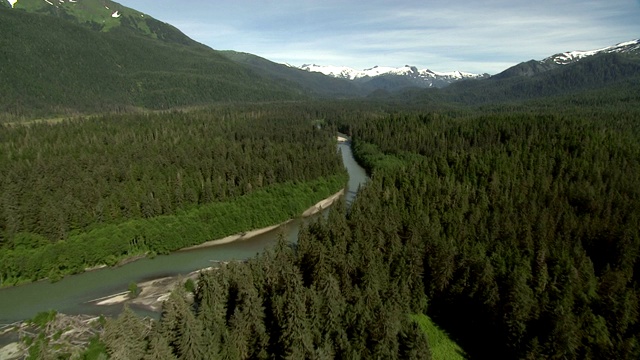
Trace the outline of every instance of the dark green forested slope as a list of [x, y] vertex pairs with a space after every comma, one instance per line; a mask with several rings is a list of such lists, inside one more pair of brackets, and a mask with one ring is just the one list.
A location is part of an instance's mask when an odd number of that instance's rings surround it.
[[308, 207], [342, 188], [346, 179], [335, 145], [335, 131], [317, 128], [311, 120], [304, 120], [306, 112], [295, 107], [260, 107], [256, 106], [148, 115], [124, 115], [69, 121], [51, 125], [46, 123], [0, 127], [0, 284], [5, 285], [81, 271], [86, 267], [102, 263], [113, 264], [123, 257], [149, 252], [164, 253], [235, 233], [278, 223], [299, 214]]
[[183, 44], [154, 39], [125, 27], [117, 27], [108, 32], [97, 32], [74, 22], [51, 16], [30, 13], [17, 9], [0, 9], [0, 57], [2, 61], [0, 68], [0, 113], [4, 116], [38, 116], [79, 112], [86, 113], [122, 110], [135, 107], [161, 109], [223, 101], [256, 101], [300, 98], [300, 92], [293, 86], [267, 79], [231, 61], [217, 52], [198, 44]]

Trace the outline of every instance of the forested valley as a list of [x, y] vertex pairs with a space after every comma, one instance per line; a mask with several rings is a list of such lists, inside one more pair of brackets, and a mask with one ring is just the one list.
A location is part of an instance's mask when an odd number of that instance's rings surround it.
[[[299, 229], [297, 242], [289, 243], [283, 234], [276, 244], [251, 258], [216, 263], [215, 269], [200, 272], [197, 280], [172, 279], [183, 285], [157, 298], [163, 309], [157, 318], [142, 317], [126, 304], [119, 316], [93, 316], [55, 324], [55, 309], [15, 324], [25, 359], [640, 359], [640, 58], [637, 40], [626, 43], [627, 50], [572, 58], [570, 63], [530, 60], [484, 80], [461, 81], [441, 90], [405, 87], [407, 79], [390, 78], [371, 88], [269, 61], [251, 54], [216, 51], [189, 38], [177, 28], [110, 1], [19, 1], [0, 0], [0, 259], [0, 291], [54, 282], [73, 274], [120, 265], [287, 221], [311, 206], [345, 188], [349, 180], [336, 145], [336, 133], [347, 133], [354, 156], [371, 177], [350, 206], [343, 200]], [[0, 359], [11, 325], [4, 315], [11, 311], [0, 305]], [[129, 291], [114, 296], [137, 297], [137, 283], [132, 281]], [[43, 290], [41, 304], [57, 306]], [[27, 308], [25, 296], [18, 296], [17, 308]], [[458, 343], [438, 344], [438, 335]], [[84, 338], [65, 340], [75, 330]]]
[[336, 150], [335, 129], [325, 126], [320, 119], [310, 118], [303, 106], [278, 107], [257, 105], [242, 107], [224, 106], [195, 111], [176, 111], [152, 114], [108, 115], [93, 118], [68, 120], [52, 124], [45, 122], [0, 125], [0, 285], [5, 286], [47, 277], [51, 280], [101, 264], [112, 265], [132, 256], [162, 254], [232, 234], [275, 224], [299, 215], [310, 206], [343, 188], [346, 181], [346, 174]]
[[201, 274], [193, 293], [178, 288], [164, 305], [160, 320], [148, 324], [128, 310], [117, 318], [107, 320], [99, 342], [94, 343], [87, 353], [108, 353], [113, 359], [212, 359], [287, 358], [296, 359], [367, 358], [430, 359], [430, 341], [418, 325], [419, 317], [429, 315], [461, 344], [469, 358], [524, 359], [637, 359], [640, 355], [640, 329], [638, 288], [640, 239], [640, 137], [637, 106], [595, 107], [554, 105], [544, 110], [529, 102], [515, 111], [510, 107], [479, 110], [405, 111], [377, 110], [356, 104], [344, 109], [338, 105], [317, 107], [330, 126], [352, 135], [354, 153], [373, 177], [348, 211], [344, 204], [335, 206], [328, 217], [302, 229], [297, 245], [280, 241], [278, 245], [255, 258]]

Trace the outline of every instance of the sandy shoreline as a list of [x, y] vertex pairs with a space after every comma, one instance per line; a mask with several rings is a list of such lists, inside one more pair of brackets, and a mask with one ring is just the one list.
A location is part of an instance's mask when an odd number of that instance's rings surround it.
[[274, 225], [267, 227], [246, 232], [239, 234], [231, 235], [220, 239], [212, 240], [205, 242], [201, 244], [188, 247], [177, 250], [179, 251], [185, 251], [202, 248], [219, 245], [225, 244], [233, 242], [240, 240], [246, 240], [251, 238], [276, 229], [282, 225], [287, 223], [292, 220], [288, 220], [287, 222], [279, 224]]
[[322, 211], [330, 206], [342, 196], [343, 196], [345, 192], [344, 188], [338, 192], [327, 198], [320, 201], [313, 206], [308, 209], [304, 212], [303, 211], [302, 217], [308, 217], [316, 214]]
[[[294, 220], [290, 219], [282, 223], [238, 234], [232, 235], [219, 239], [207, 241], [201, 244], [183, 248], [177, 251], [186, 251], [229, 243], [237, 241], [247, 240], [271, 231], [288, 224]], [[333, 204], [337, 200], [344, 195], [345, 190], [343, 189], [338, 192], [320, 201], [303, 212], [301, 216], [304, 217], [308, 217], [317, 214]]]

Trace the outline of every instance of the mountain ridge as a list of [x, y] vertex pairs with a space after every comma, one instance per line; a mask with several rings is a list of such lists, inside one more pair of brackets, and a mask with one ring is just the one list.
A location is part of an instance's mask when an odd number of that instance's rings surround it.
[[581, 50], [576, 50], [555, 54], [540, 61], [541, 63], [546, 63], [552, 62], [559, 65], [565, 65], [592, 56], [605, 53], [640, 53], [640, 39], [633, 40], [620, 43], [602, 48], [587, 51]]
[[[378, 66], [362, 70], [358, 70], [344, 66], [337, 66], [310, 64], [304, 64], [298, 68], [306, 71], [319, 73], [336, 78], [340, 78], [362, 83], [367, 83], [377, 78], [376, 82], [380, 82], [380, 77], [385, 78], [393, 82], [393, 77], [404, 78], [408, 88], [412, 86], [424, 88], [436, 87], [438, 88], [447, 86], [452, 83], [462, 80], [488, 78], [489, 74], [476, 74], [458, 71], [444, 72], [436, 72], [429, 69], [418, 69], [417, 67], [408, 65], [396, 68], [392, 67]], [[382, 87], [376, 86], [372, 86], [377, 89]]]
[[573, 50], [555, 54], [547, 57], [541, 60], [531, 60], [517, 64], [491, 77], [493, 79], [502, 79], [519, 76], [527, 76], [529, 77], [575, 63], [596, 56], [604, 54], [640, 54], [640, 39], [638, 39], [624, 42], [598, 49], [590, 50]]

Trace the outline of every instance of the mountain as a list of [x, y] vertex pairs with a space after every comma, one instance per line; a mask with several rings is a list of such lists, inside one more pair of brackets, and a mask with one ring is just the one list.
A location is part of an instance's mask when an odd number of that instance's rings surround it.
[[69, 20], [98, 31], [106, 32], [116, 29], [124, 29], [156, 39], [171, 42], [192, 45], [197, 43], [176, 28], [166, 23], [161, 22], [148, 15], [109, 0], [17, 0], [13, 5], [13, 9], [18, 9], [33, 13], [47, 14]]
[[599, 49], [586, 51], [579, 50], [575, 51], [570, 51], [553, 55], [541, 60], [532, 60], [518, 64], [492, 77], [498, 79], [503, 79], [516, 76], [533, 76], [562, 66], [569, 65], [594, 56], [604, 54], [640, 54], [640, 39], [629, 41]]
[[222, 51], [223, 54], [233, 61], [248, 67], [260, 74], [275, 80], [284, 80], [297, 85], [303, 89], [310, 95], [324, 97], [339, 98], [363, 96], [367, 94], [370, 90], [348, 80], [329, 76], [315, 72], [306, 71], [299, 68], [283, 64], [276, 63], [269, 60], [252, 54], [233, 51]]
[[[302, 89], [294, 83], [269, 78], [230, 60], [219, 52], [193, 41], [171, 26], [145, 16], [146, 21], [131, 25], [139, 13], [109, 1], [99, 0], [76, 0], [72, 9], [67, 2], [54, 5], [34, 0], [18, 0], [13, 9], [0, 6], [0, 110], [0, 114], [25, 117], [118, 111], [130, 108], [162, 109], [175, 107], [207, 104], [212, 102], [292, 100], [306, 98]], [[107, 4], [108, 11], [118, 12], [121, 23], [114, 25], [95, 26], [96, 21], [86, 21], [93, 11], [99, 11], [96, 4]], [[142, 24], [151, 25], [148, 31], [144, 30]]]
[[[615, 53], [603, 53], [583, 58], [579, 61], [565, 65], [560, 65], [542, 72], [517, 74], [512, 67], [510, 76], [494, 76], [486, 80], [455, 83], [444, 89], [425, 89], [418, 91], [405, 91], [391, 98], [396, 100], [405, 99], [410, 102], [449, 103], [471, 105], [512, 103], [547, 98], [581, 96], [585, 94], [601, 99], [612, 94], [624, 98], [640, 93], [640, 57], [633, 54], [613, 52]], [[530, 62], [525, 64], [534, 69], [541, 64]], [[515, 69], [524, 69], [521, 65]]]
[[470, 79], [478, 79], [487, 78], [489, 74], [474, 74], [457, 71], [449, 72], [437, 72], [427, 69], [419, 69], [414, 66], [405, 65], [399, 68], [375, 66], [375, 67], [363, 70], [357, 70], [347, 67], [325, 66], [313, 64], [305, 64], [299, 68], [311, 72], [321, 73], [336, 78], [347, 79], [362, 84], [368, 84], [369, 88], [374, 89], [397, 90], [402, 88], [411, 87], [429, 88], [433, 87], [440, 88], [444, 87], [461, 80]]
[[551, 63], [559, 65], [567, 65], [581, 60], [591, 56], [608, 53], [631, 54], [640, 54], [640, 39], [630, 41], [621, 43], [611, 46], [599, 49], [587, 51], [571, 51], [553, 55], [541, 61], [541, 63]]

